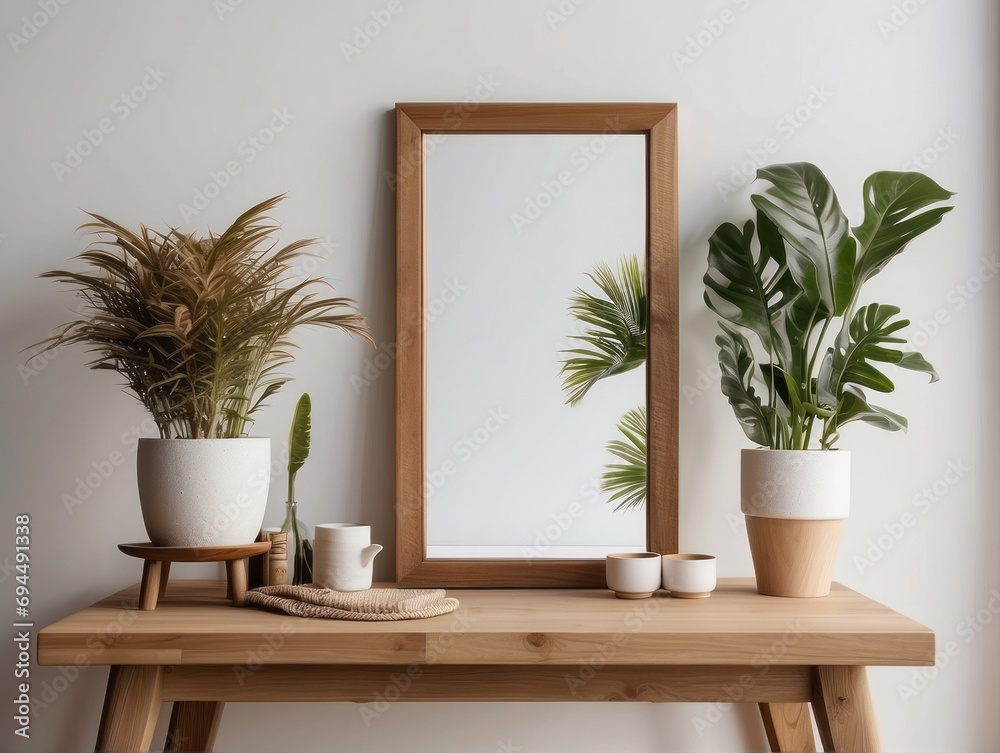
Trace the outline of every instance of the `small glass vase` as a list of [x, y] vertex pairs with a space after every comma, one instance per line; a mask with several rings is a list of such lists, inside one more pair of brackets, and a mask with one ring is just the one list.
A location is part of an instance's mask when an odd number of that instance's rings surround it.
[[310, 584], [313, 580], [313, 573], [312, 569], [313, 559], [312, 545], [308, 537], [308, 528], [297, 519], [297, 502], [286, 502], [286, 516], [280, 530], [288, 533], [287, 547], [288, 559], [293, 564], [291, 568], [291, 584], [296, 585]]

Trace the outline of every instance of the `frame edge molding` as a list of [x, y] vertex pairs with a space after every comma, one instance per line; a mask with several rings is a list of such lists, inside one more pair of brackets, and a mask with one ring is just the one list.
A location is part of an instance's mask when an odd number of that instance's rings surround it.
[[427, 559], [425, 502], [426, 374], [423, 311], [425, 301], [424, 136], [428, 133], [638, 133], [647, 136], [647, 236], [646, 259], [650, 309], [647, 356], [647, 391], [648, 435], [647, 549], [662, 553], [678, 552], [678, 414], [679, 410], [677, 132], [676, 103], [488, 103], [470, 107], [469, 103], [401, 103], [396, 105], [396, 314], [397, 336], [396, 377], [396, 580], [400, 586], [469, 587], [605, 587], [604, 560], [531, 560]]

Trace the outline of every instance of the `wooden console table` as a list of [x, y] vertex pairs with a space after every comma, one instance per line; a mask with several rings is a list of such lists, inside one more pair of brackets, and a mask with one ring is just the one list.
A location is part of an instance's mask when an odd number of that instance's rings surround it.
[[772, 750], [815, 750], [808, 706], [810, 702], [826, 750], [868, 751], [880, 748], [865, 666], [934, 664], [933, 631], [841, 585], [823, 599], [780, 599], [757, 595], [750, 579], [722, 580], [710, 600], [679, 600], [660, 593], [645, 601], [621, 601], [605, 590], [451, 590], [461, 603], [459, 611], [427, 620], [373, 623], [305, 619], [230, 606], [222, 582], [174, 581], [155, 611], [137, 611], [138, 586], [127, 589], [40, 631], [37, 658], [41, 665], [111, 665], [97, 745], [99, 751], [149, 749], [162, 701], [174, 701], [166, 750], [211, 750], [225, 702], [266, 701], [621, 701], [758, 703]]

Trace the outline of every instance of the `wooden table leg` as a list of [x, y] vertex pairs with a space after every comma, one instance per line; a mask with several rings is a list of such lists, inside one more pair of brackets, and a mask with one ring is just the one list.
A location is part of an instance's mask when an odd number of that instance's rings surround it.
[[139, 604], [139, 609], [147, 611], [154, 610], [156, 606], [161, 586], [162, 564], [160, 561], [150, 560], [144, 560], [143, 572], [140, 589]]
[[245, 599], [245, 595], [247, 588], [247, 565], [245, 559], [235, 559], [226, 562], [228, 589], [228, 595], [232, 600], [234, 606], [243, 606]]
[[759, 703], [759, 707], [770, 747], [775, 753], [810, 753], [816, 751], [809, 705], [805, 703]]
[[171, 563], [168, 561], [163, 561], [161, 565], [160, 579], [158, 593], [158, 599], [162, 599], [165, 593], [170, 570]]
[[96, 748], [97, 752], [112, 751], [149, 751], [161, 703], [163, 668], [159, 666], [127, 666], [111, 666]]
[[824, 748], [828, 751], [856, 751], [860, 753], [868, 753], [882, 750], [865, 667], [861, 666], [820, 666], [815, 668], [813, 684], [813, 707]]
[[210, 753], [213, 748], [225, 703], [209, 701], [195, 701], [181, 702], [174, 702], [164, 752], [169, 753], [185, 751]]

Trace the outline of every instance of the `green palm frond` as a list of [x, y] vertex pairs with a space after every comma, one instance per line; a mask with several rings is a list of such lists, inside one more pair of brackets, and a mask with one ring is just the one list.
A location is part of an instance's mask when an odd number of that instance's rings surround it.
[[293, 283], [295, 267], [313, 241], [300, 240], [278, 249], [272, 237], [279, 228], [266, 214], [284, 198], [279, 195], [248, 209], [225, 232], [201, 238], [173, 229], [163, 233], [143, 227], [134, 232], [96, 213], [83, 227], [99, 238], [77, 258], [87, 264], [86, 272], [54, 271], [41, 275], [72, 285], [88, 305], [78, 319], [67, 323], [42, 343], [47, 349], [70, 343], [85, 343], [96, 356], [90, 367], [118, 371], [131, 391], [150, 412], [164, 438], [214, 438], [242, 436], [263, 402], [289, 380], [279, 370], [292, 360], [290, 333], [304, 325], [338, 328], [373, 342], [366, 322], [353, 300], [342, 297], [320, 297], [317, 292], [323, 281], [312, 279]]
[[567, 403], [572, 404], [578, 403], [599, 380], [634, 369], [644, 363], [646, 358], [647, 300], [645, 276], [637, 256], [619, 259], [617, 274], [607, 263], [600, 263], [587, 275], [599, 290], [598, 294], [578, 288], [571, 298], [569, 310], [584, 326], [583, 334], [572, 337], [579, 346], [561, 351], [565, 356], [562, 367], [563, 389], [568, 394]]
[[626, 413], [618, 424], [618, 429], [625, 439], [615, 439], [608, 442], [606, 449], [618, 458], [620, 462], [607, 464], [601, 482], [601, 490], [611, 494], [608, 502], [616, 504], [615, 512], [628, 510], [645, 504], [647, 492], [647, 419], [645, 407], [641, 406]]
[[294, 503], [295, 499], [294, 490], [295, 477], [309, 455], [311, 446], [311, 396], [307, 393], [303, 393], [296, 405], [289, 434], [288, 483], [288, 501]]

